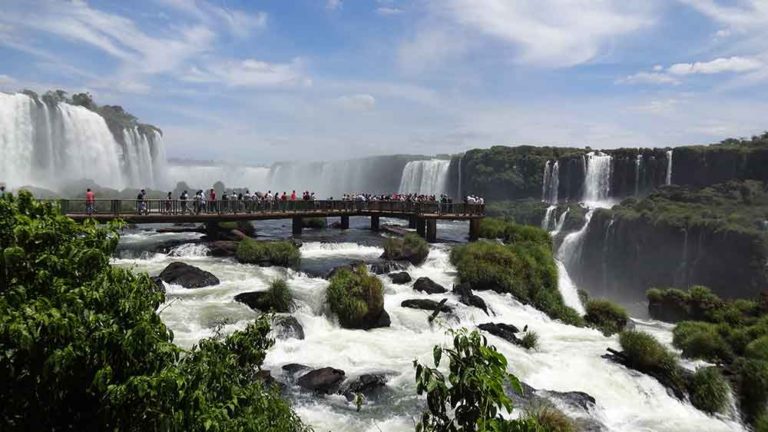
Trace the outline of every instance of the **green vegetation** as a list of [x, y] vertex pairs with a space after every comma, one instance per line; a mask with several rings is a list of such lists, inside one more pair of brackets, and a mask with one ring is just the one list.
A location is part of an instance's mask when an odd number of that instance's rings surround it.
[[372, 322], [377, 320], [382, 313], [384, 304], [382, 282], [374, 275], [369, 274], [364, 265], [359, 265], [353, 269], [347, 268], [342, 268], [337, 271], [330, 280], [330, 284], [327, 291], [327, 301], [331, 309], [338, 317], [341, 325], [346, 328], [370, 328]]
[[652, 336], [646, 333], [637, 331], [625, 331], [620, 333], [619, 339], [623, 352], [627, 357], [631, 366], [640, 370], [655, 370], [662, 371], [667, 374], [675, 374], [678, 366], [675, 356], [670, 352]]
[[286, 313], [291, 311], [293, 304], [293, 298], [291, 292], [288, 287], [286, 280], [277, 278], [271, 281], [269, 288], [267, 291], [267, 298], [270, 305], [274, 312]]
[[544, 203], [539, 199], [532, 198], [528, 199], [505, 201], [492, 201], [486, 204], [486, 215], [490, 217], [499, 218], [522, 225], [526, 225], [539, 226], [545, 215], [548, 204]]
[[496, 218], [483, 218], [480, 224], [479, 236], [488, 239], [501, 239], [508, 243], [531, 242], [542, 244], [551, 244], [549, 234], [545, 231], [537, 227], [522, 225]]
[[608, 336], [622, 331], [628, 323], [629, 317], [626, 311], [620, 306], [607, 300], [597, 299], [586, 302], [586, 315], [583, 317], [588, 324], [602, 331], [604, 335]]
[[713, 367], [705, 367], [697, 369], [689, 384], [690, 398], [692, 404], [697, 408], [711, 414], [724, 412], [727, 406], [730, 387], [718, 369]]
[[236, 252], [236, 257], [239, 262], [248, 264], [271, 265], [287, 267], [298, 267], [300, 260], [300, 253], [298, 247], [293, 243], [289, 241], [257, 241], [249, 239], [245, 239], [239, 242]]
[[548, 432], [575, 432], [578, 430], [571, 419], [553, 405], [548, 403], [545, 403], [525, 410], [525, 417], [535, 420], [540, 426], [544, 430]]
[[[454, 247], [451, 253], [451, 263], [456, 266], [460, 281], [469, 283], [474, 290], [492, 290], [502, 293], [510, 293], [520, 301], [532, 305], [552, 317], [574, 325], [583, 325], [583, 319], [572, 309], [564, 305], [562, 298], [558, 290], [558, 276], [552, 253], [551, 241], [547, 233], [537, 228], [510, 224], [502, 221], [504, 229], [497, 229], [496, 233], [502, 232], [508, 244], [501, 244], [494, 242], [482, 241]], [[499, 227], [500, 222], [492, 220], [485, 230]]]
[[173, 344], [173, 337], [156, 312], [164, 300], [164, 294], [146, 274], [135, 275], [127, 270], [110, 266], [110, 257], [118, 244], [117, 224], [100, 227], [93, 223], [78, 224], [60, 214], [54, 206], [37, 202], [29, 194], [23, 193], [16, 197], [6, 196], [0, 203], [0, 366], [3, 384], [0, 388], [0, 430], [90, 430], [297, 431], [306, 429], [287, 403], [278, 396], [277, 389], [266, 388], [258, 378], [259, 369], [272, 340], [268, 339], [269, 323], [265, 317], [228, 336], [201, 340], [192, 350], [183, 350]]
[[538, 346], [538, 338], [539, 340], [538, 334], [534, 331], [529, 330], [524, 333], [520, 341], [520, 346], [521, 346], [527, 349], [536, 349]]
[[745, 359], [741, 358], [734, 363], [734, 367], [738, 372], [738, 397], [743, 419], [748, 423], [755, 424], [761, 417], [765, 423], [765, 418], [768, 414], [766, 407], [768, 404], [768, 362], [757, 360]]
[[[426, 394], [429, 411], [423, 413], [416, 427], [417, 432], [481, 432], [501, 431], [524, 432], [542, 432], [546, 430], [533, 418], [526, 418], [515, 420], [507, 420], [502, 417], [502, 411], [511, 412], [513, 408], [513, 400], [505, 393], [505, 388], [508, 384], [517, 394], [523, 391], [518, 379], [507, 371], [507, 359], [492, 346], [488, 346], [486, 338], [476, 331], [469, 332], [465, 329], [451, 331], [453, 338], [453, 346], [444, 348], [436, 345], [433, 351], [434, 369], [414, 361], [418, 395]], [[447, 378], [438, 368], [444, 356], [448, 358], [450, 374]]]
[[327, 219], [324, 217], [313, 217], [309, 218], [302, 218], [302, 225], [304, 228], [317, 229], [325, 229], [327, 225]]
[[717, 326], [709, 323], [693, 321], [687, 321], [678, 324], [673, 332], [673, 342], [674, 346], [682, 350], [682, 355], [687, 358], [696, 358], [718, 363], [728, 363], [732, 361], [734, 357], [732, 349], [720, 333]]
[[408, 261], [415, 265], [423, 263], [426, 259], [429, 253], [429, 245], [425, 240], [416, 234], [410, 233], [401, 238], [391, 237], [387, 238], [384, 244], [384, 253], [382, 257], [389, 260], [403, 260]]

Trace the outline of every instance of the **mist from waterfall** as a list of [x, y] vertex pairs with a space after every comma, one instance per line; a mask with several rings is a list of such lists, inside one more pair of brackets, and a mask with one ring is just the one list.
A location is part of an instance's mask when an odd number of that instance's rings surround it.
[[585, 161], [584, 200], [590, 206], [596, 205], [609, 199], [610, 195], [612, 156], [599, 152], [591, 152], [586, 155]]
[[220, 181], [228, 188], [246, 188], [253, 192], [258, 191], [266, 192], [270, 171], [269, 167], [226, 164], [190, 164], [168, 163], [168, 177], [172, 186], [184, 181], [192, 190], [212, 188], [213, 184]]
[[439, 195], [447, 192], [448, 177], [450, 162], [448, 159], [433, 159], [427, 160], [410, 161], [406, 164], [403, 171], [398, 193], [411, 193], [420, 194]]
[[165, 151], [161, 135], [155, 131], [141, 132], [136, 128], [123, 129], [119, 141], [113, 134], [102, 116], [86, 108], [61, 102], [50, 104], [33, 98], [25, 94], [0, 94], [0, 151], [4, 157], [0, 161], [0, 181], [5, 183], [11, 188], [30, 185], [58, 191], [69, 182], [85, 179], [93, 180], [96, 184], [117, 189], [161, 186], [165, 185]]

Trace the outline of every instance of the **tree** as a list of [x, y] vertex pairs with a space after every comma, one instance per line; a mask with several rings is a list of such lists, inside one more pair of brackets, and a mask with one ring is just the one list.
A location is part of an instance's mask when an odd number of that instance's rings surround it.
[[0, 383], [0, 430], [244, 430], [297, 431], [305, 428], [284, 400], [279, 398], [275, 389], [266, 388], [257, 378], [266, 351], [274, 342], [266, 337], [270, 329], [267, 318], [258, 319], [244, 330], [228, 336], [203, 340], [193, 349], [186, 351], [174, 346], [172, 333], [163, 323], [156, 311], [164, 300], [164, 294], [148, 275], [112, 267], [109, 260], [118, 242], [117, 223], [102, 228], [91, 222], [79, 224], [61, 214], [53, 204], [36, 202], [29, 193], [21, 192], [17, 198], [9, 195], [0, 200]]
[[[517, 393], [522, 393], [522, 387], [519, 381], [514, 375], [507, 372], [507, 359], [493, 346], [489, 346], [485, 337], [477, 331], [469, 332], [465, 329], [449, 331], [453, 336], [453, 347], [447, 348], [435, 346], [433, 352], [434, 368], [426, 367], [415, 361], [417, 391], [419, 395], [426, 394], [428, 406], [416, 428], [416, 432], [482, 432], [499, 431], [544, 432], [534, 419], [505, 420], [501, 415], [502, 409], [510, 413], [513, 407], [512, 400], [506, 392], [507, 386]], [[447, 379], [438, 369], [444, 354], [448, 357], [450, 374]]]

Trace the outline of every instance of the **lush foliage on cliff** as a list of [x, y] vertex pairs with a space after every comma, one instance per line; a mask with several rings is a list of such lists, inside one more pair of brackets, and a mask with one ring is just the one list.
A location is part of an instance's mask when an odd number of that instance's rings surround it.
[[[426, 394], [428, 411], [424, 412], [416, 428], [416, 432], [470, 432], [479, 431], [542, 432], [546, 430], [534, 418], [525, 418], [514, 420], [507, 420], [501, 415], [505, 411], [511, 414], [513, 407], [513, 401], [506, 391], [507, 386], [517, 393], [523, 392], [518, 378], [507, 371], [508, 364], [506, 358], [477, 331], [469, 332], [465, 329], [451, 332], [453, 336], [453, 347], [445, 347], [435, 346], [433, 352], [434, 367], [425, 366], [414, 360], [418, 395]], [[444, 356], [448, 358], [450, 374], [448, 378], [438, 369]]]
[[173, 336], [155, 311], [164, 300], [164, 295], [146, 274], [134, 275], [127, 270], [111, 267], [108, 260], [118, 241], [116, 225], [103, 228], [87, 222], [81, 225], [61, 215], [53, 206], [36, 202], [30, 195], [22, 193], [19, 197], [0, 198], [0, 378], [1, 430], [236, 430], [296, 431], [305, 429], [298, 418], [274, 390], [265, 388], [256, 377], [266, 352], [273, 342], [267, 338], [269, 325], [266, 317], [227, 337], [203, 340], [189, 352], [172, 344]]
[[558, 289], [558, 275], [552, 252], [551, 240], [546, 232], [537, 228], [512, 224], [487, 218], [481, 226], [481, 234], [492, 236], [503, 236], [507, 244], [502, 244], [495, 242], [482, 241], [454, 247], [451, 253], [451, 262], [456, 266], [460, 281], [469, 283], [474, 290], [491, 290], [503, 293], [510, 293], [522, 302], [531, 304], [552, 317], [571, 324], [582, 325], [583, 321], [574, 310], [564, 305], [563, 301]]
[[620, 332], [625, 328], [629, 320], [629, 317], [625, 309], [618, 305], [607, 300], [597, 299], [586, 302], [586, 315], [583, 317], [588, 324], [600, 330], [607, 336]]
[[332, 312], [337, 315], [342, 326], [348, 328], [365, 328], [370, 327], [368, 323], [376, 320], [382, 314], [384, 302], [382, 282], [374, 275], [369, 274], [364, 265], [360, 265], [352, 269], [348, 268], [340, 268], [331, 278], [327, 293], [327, 301]]
[[298, 266], [301, 256], [297, 246], [293, 242], [287, 241], [258, 241], [250, 239], [245, 239], [239, 242], [236, 252], [236, 256], [239, 262], [248, 264], [271, 265], [290, 267], [294, 267]]

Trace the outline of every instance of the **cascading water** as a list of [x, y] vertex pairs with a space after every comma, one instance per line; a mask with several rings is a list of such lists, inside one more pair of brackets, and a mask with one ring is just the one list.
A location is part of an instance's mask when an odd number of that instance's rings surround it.
[[643, 160], [643, 156], [639, 153], [636, 157], [635, 166], [635, 196], [639, 196], [640, 186], [640, 175], [642, 167]]
[[[314, 367], [330, 366], [344, 370], [349, 378], [365, 373], [383, 373], [389, 378], [381, 398], [364, 401], [359, 413], [353, 403], [337, 395], [319, 396], [299, 391], [295, 385], [287, 385], [285, 391], [301, 418], [317, 430], [388, 432], [413, 431], [413, 421], [425, 407], [424, 399], [416, 396], [412, 360], [430, 364], [433, 346], [451, 343], [445, 327], [476, 328], [478, 324], [491, 321], [528, 327], [539, 335], [539, 349], [527, 350], [488, 334], [488, 339], [509, 361], [508, 369], [533, 387], [558, 391], [582, 391], [594, 397], [597, 403], [587, 411], [568, 405], [560, 407], [569, 415], [592, 422], [596, 430], [617, 431], [742, 431], [743, 427], [730, 419], [706, 415], [687, 402], [677, 400], [656, 380], [601, 358], [607, 348], [619, 349], [617, 336], [605, 337], [597, 330], [566, 325], [514, 300], [511, 296], [485, 291], [476, 292], [491, 309], [493, 319], [475, 308], [464, 306], [450, 291], [444, 295], [454, 312], [448, 316], [438, 318], [439, 324], [430, 326], [427, 319], [431, 313], [400, 307], [404, 299], [431, 297], [414, 291], [411, 285], [396, 285], [387, 277], [380, 277], [384, 290], [384, 306], [391, 318], [391, 327], [367, 331], [342, 329], [324, 304], [329, 281], [300, 272], [278, 268], [241, 265], [230, 259], [200, 256], [201, 250], [191, 248], [175, 248], [175, 255], [155, 254], [147, 258], [115, 259], [116, 265], [156, 274], [172, 261], [183, 260], [215, 274], [222, 281], [218, 286], [189, 290], [173, 285], [167, 285], [167, 301], [160, 316], [174, 333], [176, 344], [188, 347], [213, 334], [223, 321], [223, 334], [243, 328], [260, 313], [232, 300], [238, 293], [266, 290], [271, 279], [285, 277], [295, 302], [293, 315], [304, 328], [305, 339], [280, 339], [268, 352], [264, 365], [277, 379], [286, 379], [280, 367], [289, 363], [302, 363]], [[344, 239], [345, 243], [333, 244], [306, 241], [301, 249], [303, 259], [321, 260], [339, 258], [364, 260], [376, 259], [382, 248], [356, 244]], [[427, 277], [446, 287], [454, 283], [455, 271], [449, 260], [449, 245], [431, 245], [428, 260], [418, 267], [410, 266], [406, 269], [414, 278]], [[651, 332], [668, 345], [672, 338], [669, 326], [634, 321], [639, 330]], [[122, 237], [122, 241], [153, 243], [147, 240], [158, 236], [167, 241], [166, 235], [145, 232]]]
[[546, 209], [546, 212], [543, 220], [541, 224], [541, 228], [548, 231], [552, 221], [552, 217], [554, 213], [558, 206], [552, 205]]
[[398, 193], [412, 193], [421, 194], [438, 195], [446, 192], [450, 160], [440, 159], [426, 160], [412, 161], [407, 163], [403, 171]]
[[673, 156], [673, 150], [669, 150], [666, 152], [667, 162], [666, 175], [665, 184], [667, 185], [671, 185], [672, 183], [672, 178]]
[[[165, 150], [160, 134], [154, 131], [141, 132], [135, 128], [123, 129], [120, 140], [116, 139], [102, 116], [83, 107], [60, 102], [52, 103], [35, 99], [25, 94], [0, 94], [0, 151], [3, 155], [0, 165], [0, 179], [12, 188], [29, 185], [58, 190], [68, 182], [89, 178], [100, 185], [117, 189], [128, 187], [164, 187], [164, 177]], [[119, 141], [125, 141], [124, 149]]]
[[168, 168], [168, 177], [171, 184], [175, 185], [179, 182], [185, 182], [193, 189], [207, 189], [212, 187], [214, 183], [221, 181], [226, 187], [247, 188], [252, 192], [260, 191], [265, 192], [271, 189], [268, 180], [270, 173], [270, 169], [266, 167], [221, 164], [215, 165], [169, 163]]
[[560, 216], [557, 221], [557, 223], [554, 231], [551, 232], [551, 233], [553, 237], [560, 233], [562, 230], [567, 216], [570, 211], [570, 208], [567, 208]]
[[559, 162], [557, 161], [552, 162], [547, 160], [544, 170], [542, 192], [542, 201], [554, 205], [558, 204], [559, 182]]
[[463, 197], [462, 192], [462, 165], [463, 155], [464, 154], [460, 155], [459, 156], [457, 167], [458, 174], [457, 193], [455, 197], [455, 198], [459, 203], [461, 201]]
[[585, 189], [584, 198], [585, 203], [589, 206], [599, 206], [610, 198], [610, 193], [612, 161], [612, 156], [599, 152], [589, 152], [586, 157], [586, 164], [584, 185]]
[[547, 160], [545, 164], [544, 169], [542, 180], [542, 202], [548, 202], [549, 184], [551, 180], [551, 161]]

